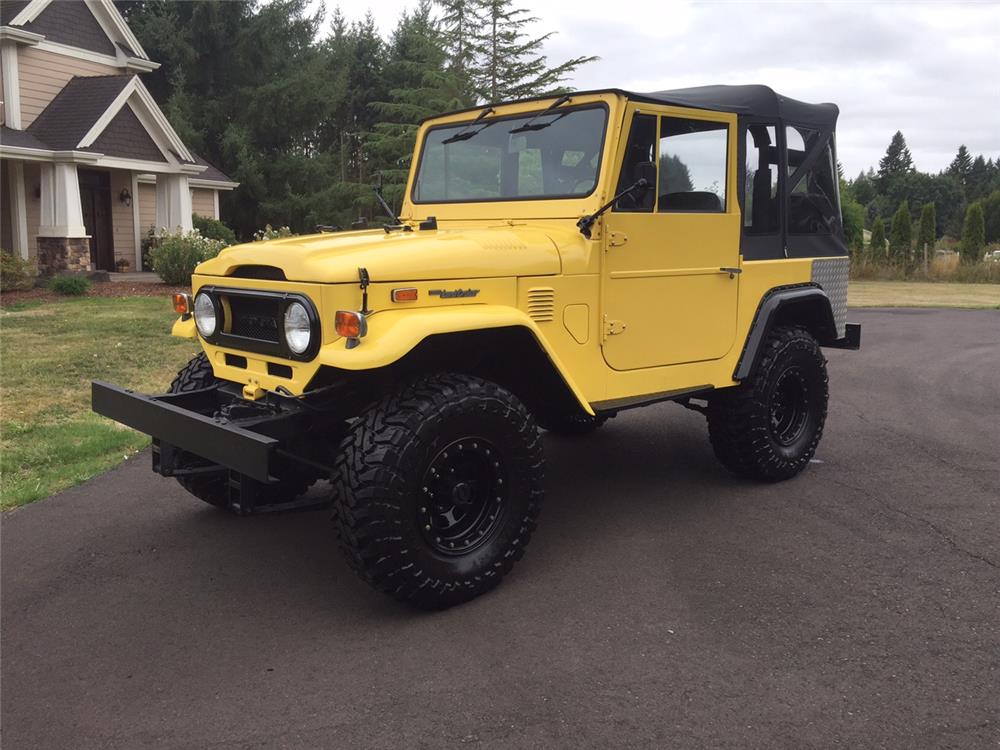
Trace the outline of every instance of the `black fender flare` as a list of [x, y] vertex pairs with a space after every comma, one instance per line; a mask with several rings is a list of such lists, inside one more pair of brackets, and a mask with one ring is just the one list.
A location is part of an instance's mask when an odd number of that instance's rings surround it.
[[763, 342], [770, 331], [779, 322], [801, 322], [824, 345], [837, 341], [837, 330], [831, 303], [823, 289], [813, 284], [793, 287], [775, 288], [766, 294], [759, 305], [734, 372], [733, 379], [741, 381], [750, 377], [757, 368]]

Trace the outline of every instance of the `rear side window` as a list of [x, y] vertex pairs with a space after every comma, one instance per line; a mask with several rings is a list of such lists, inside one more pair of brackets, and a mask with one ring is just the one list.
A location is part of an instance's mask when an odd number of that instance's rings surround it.
[[749, 124], [746, 130], [746, 151], [743, 220], [743, 226], [748, 233], [763, 234], [776, 233], [779, 229], [779, 219], [778, 210], [779, 204], [778, 185], [779, 167], [775, 125]]
[[662, 117], [659, 143], [659, 181], [658, 210], [662, 212], [682, 212], [687, 213], [722, 212], [726, 211], [728, 135], [727, 123], [669, 117]]
[[[792, 234], [830, 234], [836, 231], [840, 215], [835, 168], [830, 140], [820, 144], [820, 134], [815, 130], [790, 126], [785, 129], [788, 159], [787, 171], [792, 182], [788, 188], [788, 232]], [[800, 170], [807, 157], [819, 148], [819, 153], [806, 170]]]

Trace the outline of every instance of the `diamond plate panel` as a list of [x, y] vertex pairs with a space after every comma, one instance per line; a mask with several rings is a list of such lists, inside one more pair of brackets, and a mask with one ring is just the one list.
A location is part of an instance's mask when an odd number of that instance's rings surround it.
[[844, 338], [846, 329], [849, 267], [849, 258], [845, 257], [817, 259], [812, 260], [811, 281], [821, 287], [827, 295], [831, 304], [838, 337]]

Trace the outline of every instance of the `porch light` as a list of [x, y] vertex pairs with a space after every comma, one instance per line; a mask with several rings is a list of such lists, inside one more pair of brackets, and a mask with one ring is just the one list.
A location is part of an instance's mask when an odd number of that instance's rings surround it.
[[127, 207], [130, 207], [132, 204], [132, 195], [129, 189], [126, 187], [122, 189], [119, 195], [119, 199], [121, 203]]

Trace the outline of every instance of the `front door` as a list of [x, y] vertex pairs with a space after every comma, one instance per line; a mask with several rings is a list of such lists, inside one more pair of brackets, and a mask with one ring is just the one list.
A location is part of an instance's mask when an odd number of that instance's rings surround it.
[[79, 170], [80, 194], [84, 224], [90, 239], [91, 262], [95, 270], [115, 271], [111, 208], [110, 173], [93, 170]]
[[726, 355], [734, 345], [739, 281], [739, 212], [735, 186], [736, 115], [643, 105], [641, 111], [634, 104], [630, 109], [629, 139], [620, 161], [619, 192], [635, 182], [638, 174], [656, 173], [655, 186], [620, 200], [607, 216], [603, 281], [604, 357], [610, 368], [627, 370], [717, 359]]

